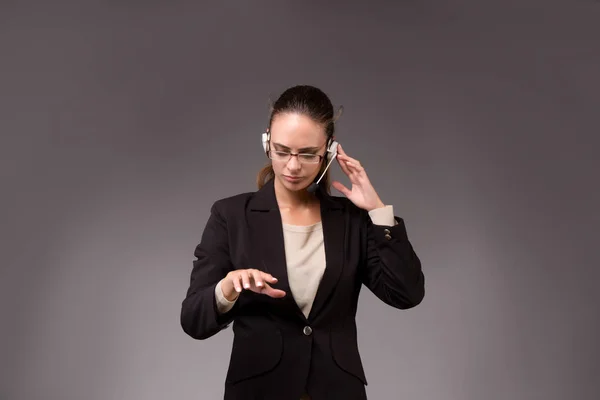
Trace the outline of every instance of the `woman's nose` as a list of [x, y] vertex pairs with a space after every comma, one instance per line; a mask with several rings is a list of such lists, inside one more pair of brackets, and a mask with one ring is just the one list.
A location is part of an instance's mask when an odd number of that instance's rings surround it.
[[301, 168], [301, 164], [299, 161], [297, 156], [293, 155], [292, 155], [288, 161], [287, 165], [288, 169], [292, 170], [296, 170]]

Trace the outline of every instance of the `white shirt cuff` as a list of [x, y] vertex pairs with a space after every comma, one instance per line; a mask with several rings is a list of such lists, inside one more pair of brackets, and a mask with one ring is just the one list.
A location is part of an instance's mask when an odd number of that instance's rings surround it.
[[398, 224], [394, 217], [394, 211], [392, 205], [386, 205], [383, 207], [377, 208], [372, 210], [368, 212], [371, 219], [374, 225], [389, 226], [393, 226]]

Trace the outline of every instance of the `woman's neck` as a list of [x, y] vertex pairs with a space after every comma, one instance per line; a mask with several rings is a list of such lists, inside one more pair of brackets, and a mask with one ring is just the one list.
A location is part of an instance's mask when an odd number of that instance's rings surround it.
[[314, 194], [310, 193], [306, 190], [294, 191], [289, 190], [284, 187], [276, 180], [274, 185], [275, 193], [279, 207], [279, 208], [292, 209], [297, 209], [308, 208], [320, 202]]

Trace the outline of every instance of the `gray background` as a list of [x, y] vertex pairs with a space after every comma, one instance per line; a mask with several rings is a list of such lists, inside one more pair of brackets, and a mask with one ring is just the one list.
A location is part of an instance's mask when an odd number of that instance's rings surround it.
[[[370, 399], [546, 399], [600, 399], [598, 257], [598, 205], [600, 70], [600, 3], [580, 0], [342, 2], [302, 1], [186, 1], [21, 2], [2, 0], [0, 11], [0, 171], [1, 175], [0, 390], [1, 400], [221, 399], [232, 337], [230, 328], [207, 341], [193, 341], [179, 327], [179, 310], [187, 287], [192, 259], [214, 199], [254, 189], [255, 174], [266, 160], [259, 143], [268, 115], [267, 101], [289, 86], [305, 82], [322, 87], [345, 112], [338, 124], [338, 138], [349, 154], [362, 162], [381, 198], [403, 216], [426, 273], [426, 298], [419, 307], [402, 313], [385, 305], [364, 289], [358, 315], [359, 343], [368, 378]], [[338, 165], [333, 176], [346, 182]]]

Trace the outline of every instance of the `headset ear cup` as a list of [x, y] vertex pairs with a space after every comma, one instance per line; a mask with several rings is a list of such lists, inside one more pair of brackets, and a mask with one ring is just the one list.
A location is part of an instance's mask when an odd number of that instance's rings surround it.
[[268, 148], [269, 136], [268, 132], [264, 132], [266, 133], [262, 133], [262, 143], [263, 149], [266, 155], [268, 152]]
[[338, 144], [335, 140], [331, 139], [328, 146], [327, 153], [327, 162], [329, 162], [336, 154], [337, 156], [337, 148]]

